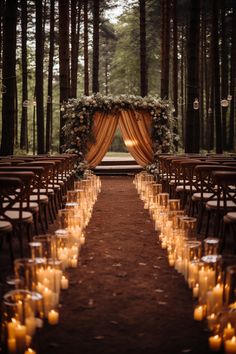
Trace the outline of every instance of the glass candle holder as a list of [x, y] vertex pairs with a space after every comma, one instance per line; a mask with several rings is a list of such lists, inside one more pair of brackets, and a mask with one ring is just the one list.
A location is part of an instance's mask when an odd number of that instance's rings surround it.
[[195, 238], [196, 236], [196, 226], [197, 220], [196, 218], [188, 217], [183, 217], [180, 220], [181, 225], [180, 223], [181, 230], [182, 228], [184, 232], [186, 237], [189, 238]]
[[219, 239], [217, 238], [207, 237], [209, 238], [204, 239], [204, 254], [207, 255], [214, 255], [218, 254], [219, 244]]
[[2, 324], [4, 336], [4, 345], [6, 352], [11, 353], [15, 353], [19, 354], [24, 353], [26, 349], [31, 345], [32, 338], [35, 333], [37, 325], [37, 321], [35, 317], [35, 306], [34, 295], [29, 291], [20, 289], [11, 291], [5, 294], [3, 298], [3, 319]]
[[[37, 235], [33, 237], [33, 241], [35, 242], [30, 243], [31, 253], [31, 258], [36, 258], [41, 257], [47, 259], [56, 258], [56, 254], [55, 250], [56, 244], [55, 235], [53, 234], [47, 234], [45, 235]], [[41, 254], [40, 256], [40, 252], [37, 251], [37, 247], [38, 243], [40, 245], [39, 248], [41, 250]], [[38, 257], [35, 257], [36, 252], [38, 255]]]
[[167, 210], [168, 207], [169, 193], [159, 193], [158, 196], [158, 204], [161, 208], [163, 210]]
[[225, 291], [225, 299], [226, 305], [228, 305], [231, 309], [235, 309], [236, 311], [236, 265], [231, 265], [233, 266], [228, 266], [226, 269]]
[[[199, 301], [201, 301], [201, 303], [206, 303], [207, 299], [207, 295], [208, 291], [213, 291], [213, 290], [217, 284], [217, 279], [221, 278], [222, 270], [222, 257], [219, 255], [211, 255], [207, 256], [202, 256], [201, 261], [199, 268]], [[222, 292], [222, 290], [219, 291]]]

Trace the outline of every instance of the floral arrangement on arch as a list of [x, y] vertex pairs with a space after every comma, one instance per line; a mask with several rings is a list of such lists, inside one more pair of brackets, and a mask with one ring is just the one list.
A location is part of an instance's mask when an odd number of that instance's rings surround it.
[[65, 123], [62, 130], [63, 130], [65, 144], [62, 147], [63, 151], [69, 153], [76, 153], [79, 158], [79, 164], [78, 169], [83, 170], [86, 166], [85, 157], [88, 151], [89, 143], [93, 143], [94, 139], [92, 132], [93, 120], [94, 112], [99, 111], [113, 113], [118, 116], [118, 114], [121, 109], [128, 110], [132, 110], [137, 113], [142, 110], [150, 112], [152, 118], [151, 139], [153, 143], [154, 157], [155, 161], [159, 153], [173, 152], [174, 148], [173, 142], [174, 136], [172, 131], [173, 125], [173, 120], [171, 116], [168, 102], [161, 101], [160, 98], [151, 96], [143, 97], [131, 95], [110, 96], [103, 96], [100, 94], [95, 94], [91, 96], [82, 96], [78, 99], [70, 99], [62, 105], [61, 109]]

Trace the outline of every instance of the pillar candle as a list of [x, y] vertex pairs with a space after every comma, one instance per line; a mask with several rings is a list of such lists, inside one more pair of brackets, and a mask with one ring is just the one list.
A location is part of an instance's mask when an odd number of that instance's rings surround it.
[[61, 281], [61, 289], [66, 290], [64, 289], [68, 289], [69, 283], [68, 279], [64, 276], [62, 276]]
[[199, 321], [203, 320], [204, 316], [204, 311], [203, 306], [199, 306], [195, 308], [194, 311], [194, 320]]
[[235, 331], [230, 322], [228, 322], [226, 327], [224, 329], [223, 334], [224, 340], [226, 340], [230, 339], [234, 336], [235, 332]]
[[59, 320], [59, 313], [57, 311], [53, 310], [51, 310], [48, 314], [48, 321], [50, 325], [54, 325], [58, 324]]
[[30, 348], [29, 348], [23, 353], [26, 354], [36, 354], [36, 351]]
[[9, 354], [13, 354], [16, 353], [16, 339], [14, 338], [9, 338], [7, 342], [8, 346], [8, 350]]
[[218, 335], [214, 336], [209, 337], [209, 346], [210, 350], [215, 351], [219, 351], [221, 348], [222, 340], [220, 336]]
[[25, 352], [24, 351], [26, 347], [26, 326], [24, 325], [17, 324], [15, 328], [15, 332], [16, 346], [17, 351], [21, 352]]
[[225, 341], [225, 353], [228, 354], [235, 354], [236, 352], [236, 338], [235, 336], [233, 337], [231, 338], [233, 339], [229, 339]]

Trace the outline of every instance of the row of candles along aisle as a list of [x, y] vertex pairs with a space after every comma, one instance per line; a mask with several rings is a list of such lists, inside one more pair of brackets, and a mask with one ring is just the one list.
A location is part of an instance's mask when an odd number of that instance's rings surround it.
[[209, 342], [209, 346], [212, 351], [220, 351], [223, 343], [226, 354], [236, 353], [236, 265], [228, 266], [224, 272], [222, 266], [222, 256], [218, 254], [219, 238], [209, 238], [204, 239], [203, 243], [196, 238], [196, 218], [185, 216], [185, 211], [180, 209], [180, 200], [176, 199], [169, 199], [169, 193], [162, 193], [162, 185], [154, 181], [154, 176], [145, 172], [141, 172], [135, 176], [134, 183], [141, 198], [144, 202], [144, 208], [149, 210], [151, 216], [155, 224], [155, 230], [158, 231], [159, 239], [162, 248], [167, 250], [168, 261], [170, 266], [175, 268], [183, 276], [188, 285], [192, 290], [194, 299], [196, 303], [193, 316], [196, 321], [207, 320], [208, 328], [210, 333]]
[[30, 244], [31, 258], [16, 259], [14, 263], [14, 273], [13, 277], [15, 289], [4, 294], [2, 308], [1, 343], [6, 353], [11, 354], [36, 354], [35, 350], [31, 348], [32, 344], [32, 340], [37, 328], [42, 328], [45, 318], [51, 326], [59, 323], [59, 316], [58, 307], [60, 299], [60, 290], [68, 289], [69, 285], [68, 272], [68, 268], [73, 267], [77, 267], [80, 248], [85, 243], [85, 236], [84, 231], [90, 219], [94, 203], [96, 202], [97, 196], [101, 189], [101, 183], [99, 177], [93, 175], [90, 171], [86, 171], [83, 180], [76, 181], [73, 190], [67, 192], [67, 201], [64, 209], [59, 210], [58, 221], [58, 228], [53, 235], [43, 235], [35, 236]]

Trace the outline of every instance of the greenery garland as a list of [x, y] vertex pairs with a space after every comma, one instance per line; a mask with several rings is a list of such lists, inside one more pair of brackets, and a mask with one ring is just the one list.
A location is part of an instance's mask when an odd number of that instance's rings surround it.
[[148, 96], [143, 98], [143, 97], [131, 95], [109, 96], [103, 96], [99, 94], [95, 94], [91, 96], [82, 96], [78, 99], [71, 99], [62, 105], [61, 109], [65, 123], [63, 130], [65, 143], [62, 147], [63, 151], [69, 153], [76, 153], [79, 158], [78, 170], [82, 172], [86, 165], [85, 157], [88, 151], [89, 144], [95, 141], [92, 133], [93, 119], [94, 113], [98, 111], [103, 112], [111, 113], [118, 117], [120, 110], [133, 110], [139, 119], [139, 113], [144, 110], [149, 112], [152, 118], [151, 137], [153, 143], [154, 157], [154, 162], [159, 154], [173, 151], [174, 149], [173, 140], [177, 138], [173, 134], [172, 129], [173, 123], [168, 102], [161, 101], [160, 98]]

